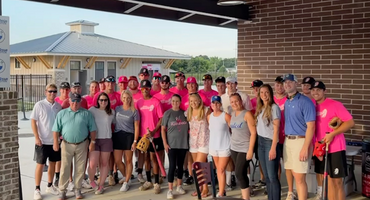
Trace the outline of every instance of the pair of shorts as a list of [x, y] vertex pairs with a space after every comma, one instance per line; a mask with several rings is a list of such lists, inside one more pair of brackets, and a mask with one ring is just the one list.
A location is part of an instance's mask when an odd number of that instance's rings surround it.
[[113, 150], [113, 144], [112, 139], [96, 139], [95, 142], [95, 147], [94, 151], [105, 152], [112, 152]]
[[123, 131], [119, 131], [112, 134], [113, 145], [113, 149], [116, 150], [131, 150], [132, 145], [134, 141], [134, 133], [131, 133]]
[[231, 155], [230, 149], [225, 149], [227, 150], [209, 150], [209, 154], [214, 157], [230, 157]]
[[190, 148], [189, 151], [191, 153], [199, 153], [197, 152], [207, 154], [209, 153], [209, 148], [207, 147], [200, 147], [198, 148]]
[[308, 158], [304, 161], [300, 161], [299, 156], [300, 158], [300, 153], [305, 141], [305, 138], [300, 138], [292, 139], [286, 138], [284, 142], [283, 154], [284, 168], [290, 170], [291, 170], [296, 173], [300, 173], [305, 174], [309, 172], [310, 167], [312, 159], [311, 160], [312, 151], [313, 149], [311, 144], [308, 150]]
[[[346, 155], [346, 151], [338, 151], [340, 152], [329, 153], [327, 162], [328, 166], [328, 173], [331, 178], [343, 178], [347, 176], [348, 174], [347, 170]], [[322, 161], [320, 161], [316, 156], [312, 159], [314, 159], [315, 167], [315, 173], [322, 174], [324, 174], [325, 162], [325, 155]]]
[[49, 159], [49, 162], [56, 162], [61, 161], [61, 153], [60, 148], [57, 152], [53, 150], [53, 145], [40, 145], [42, 146], [35, 145], [35, 160], [37, 164], [46, 164], [47, 159]]

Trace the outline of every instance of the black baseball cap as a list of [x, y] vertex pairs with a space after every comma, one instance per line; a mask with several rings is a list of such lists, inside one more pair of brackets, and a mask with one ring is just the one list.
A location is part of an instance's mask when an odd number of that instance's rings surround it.
[[105, 82], [105, 78], [101, 78], [99, 81], [99, 83], [104, 83]]
[[81, 86], [80, 82], [74, 82], [70, 85], [72, 85], [72, 88], [77, 87], [81, 87]]
[[66, 89], [66, 88], [70, 89], [70, 84], [67, 82], [62, 82], [60, 86], [61, 89]]
[[142, 80], [140, 84], [140, 87], [143, 88], [151, 88], [151, 82], [148, 80]]
[[77, 93], [71, 93], [70, 97], [72, 101], [73, 100], [81, 100], [81, 95]]
[[311, 88], [309, 89], [317, 88], [321, 89], [326, 90], [326, 88], [325, 84], [321, 81], [315, 81], [311, 86]]
[[308, 84], [313, 85], [311, 84], [315, 83], [315, 79], [312, 77], [309, 76], [304, 78], [303, 79], [301, 84]]
[[161, 82], [170, 83], [170, 77], [166, 75], [163, 75], [161, 78]]
[[251, 88], [255, 87], [259, 87], [263, 85], [263, 82], [260, 80], [254, 80], [251, 84]]
[[216, 78], [215, 81], [217, 84], [219, 82], [226, 83], [226, 80], [224, 76], [220, 76]]
[[116, 82], [115, 77], [111, 75], [110, 75], [105, 78], [105, 82]]
[[147, 68], [141, 68], [139, 74], [140, 76], [140, 74], [149, 75], [149, 72]]
[[282, 83], [283, 81], [283, 77], [281, 76], [277, 76], [275, 80], [275, 82], [277, 82]]
[[202, 80], [204, 81], [208, 79], [211, 80], [213, 80], [212, 76], [209, 74], [205, 74], [204, 76], [203, 74]]

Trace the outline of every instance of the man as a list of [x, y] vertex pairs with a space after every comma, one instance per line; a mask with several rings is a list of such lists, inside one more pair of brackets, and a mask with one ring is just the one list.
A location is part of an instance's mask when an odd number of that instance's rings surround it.
[[104, 91], [105, 89], [105, 78], [101, 78], [99, 82], [99, 87], [100, 91]]
[[161, 78], [160, 87], [161, 85], [161, 91], [153, 96], [154, 97], [158, 99], [161, 103], [163, 111], [164, 112], [172, 108], [171, 99], [173, 95], [173, 93], [169, 91], [170, 83], [170, 77], [166, 75], [163, 75]]
[[[81, 95], [82, 91], [81, 85], [80, 82], [73, 82], [72, 84], [71, 93], [76, 93], [80, 95]], [[82, 97], [81, 100], [81, 107], [87, 109], [88, 109], [88, 104], [85, 98]], [[62, 108], [64, 109], [69, 107], [70, 106], [69, 103], [69, 99], [65, 99], [62, 104]]]
[[[312, 154], [312, 139], [314, 134], [315, 128], [316, 112], [315, 107], [311, 100], [297, 91], [298, 82], [296, 76], [292, 74], [286, 74], [283, 79], [284, 88], [288, 95], [287, 99], [284, 105], [285, 123], [285, 134], [286, 136], [284, 144], [283, 154], [284, 166], [287, 172], [288, 173], [292, 173], [295, 180], [299, 200], [307, 200], [307, 193], [306, 173], [308, 173]], [[293, 196], [291, 192], [288, 192], [287, 199], [292, 200]]]
[[87, 100], [87, 105], [88, 109], [94, 105], [93, 99], [95, 94], [99, 92], [99, 83], [96, 81], [91, 81], [89, 89], [89, 94], [88, 94], [82, 97]]
[[202, 78], [204, 85], [204, 89], [200, 90], [199, 89], [199, 94], [203, 94], [205, 97], [211, 101], [212, 96], [217, 96], [218, 94], [218, 92], [212, 89], [213, 80], [211, 75], [209, 74], [205, 74]]
[[[199, 88], [197, 81], [195, 77], [190, 76], [190, 77], [187, 78], [186, 86], [187, 88], [188, 94], [182, 97], [182, 99], [180, 107], [183, 110], [187, 110], [187, 109], [189, 105], [189, 98], [190, 94], [198, 92], [198, 88]], [[204, 94], [200, 93], [199, 94], [202, 100], [204, 105], [206, 106], [210, 106], [211, 102], [211, 100], [207, 98]]]
[[[70, 107], [61, 111], [58, 113], [52, 129], [54, 136], [54, 143], [53, 147], [54, 151], [59, 151], [61, 148], [61, 174], [59, 187], [60, 191], [59, 200], [66, 200], [66, 190], [70, 173], [72, 160], [75, 159], [75, 193], [76, 199], [82, 199], [81, 188], [85, 173], [85, 168], [87, 156], [87, 149], [93, 152], [95, 145], [96, 131], [96, 127], [93, 115], [87, 110], [81, 108], [81, 95], [72, 92], [70, 99]], [[64, 137], [60, 147], [58, 140], [60, 134]], [[88, 140], [89, 134], [90, 132], [91, 141], [90, 146]]]
[[54, 145], [52, 129], [56, 117], [58, 112], [62, 109], [61, 105], [57, 102], [55, 102], [57, 92], [57, 86], [54, 84], [48, 84], [45, 90], [45, 94], [46, 98], [38, 102], [34, 105], [33, 110], [30, 117], [32, 130], [35, 137], [35, 151], [36, 159], [35, 182], [36, 188], [34, 194], [34, 200], [42, 200], [40, 185], [43, 173], [43, 169], [47, 159], [49, 159], [48, 176], [48, 184], [46, 188], [45, 192], [57, 195], [59, 194], [57, 189], [52, 185], [56, 163], [56, 162], [61, 160], [60, 151], [53, 151], [53, 143]]
[[160, 84], [162, 75], [158, 72], [157, 72], [155, 73], [154, 73], [152, 82], [151, 95], [153, 96], [158, 93], [161, 92], [161, 86]]
[[218, 96], [221, 96], [226, 93], [226, 81], [225, 77], [221, 76], [219, 77], [217, 77], [216, 80], [215, 80], [218, 93]]
[[310, 99], [315, 103], [315, 101], [311, 95], [311, 93], [310, 89], [312, 84], [315, 83], [315, 79], [313, 77], [307, 76], [308, 77], [303, 78], [301, 85], [302, 89], [302, 93]]
[[[345, 194], [343, 180], [347, 175], [346, 152], [346, 142], [344, 133], [351, 129], [355, 124], [352, 116], [343, 105], [343, 104], [335, 100], [326, 97], [326, 87], [324, 83], [320, 81], [315, 81], [311, 87], [311, 95], [316, 101], [316, 126], [315, 135], [316, 141], [322, 141], [330, 145], [327, 159], [328, 165], [328, 199], [343, 200], [345, 199]], [[315, 156], [314, 158], [315, 166], [315, 172], [319, 174], [324, 174], [324, 158], [319, 158]], [[335, 117], [339, 118], [343, 122], [340, 126], [334, 130], [332, 127], [329, 127], [329, 122]], [[318, 197], [315, 199], [322, 199], [322, 187], [317, 191]]]
[[60, 96], [55, 98], [55, 101], [59, 103], [61, 106], [62, 104], [65, 99], [69, 99], [69, 93], [71, 88], [69, 83], [67, 82], [62, 82], [60, 86]]
[[176, 73], [175, 76], [176, 87], [171, 87], [169, 91], [175, 94], [177, 94], [183, 97], [188, 94], [187, 88], [185, 88], [185, 83], [184, 85], [185, 78], [185, 74], [182, 72], [180, 71]]
[[128, 80], [126, 76], [120, 76], [118, 81], [119, 91], [118, 93], [121, 94], [122, 92], [123, 91], [127, 89], [128, 84]]
[[257, 105], [257, 101], [258, 93], [260, 86], [264, 85], [263, 84], [263, 81], [259, 80], [255, 80], [251, 83], [251, 87], [249, 88], [252, 88], [254, 96], [255, 97], [251, 99], [252, 108], [252, 112], [254, 115]]
[[[141, 118], [140, 129], [140, 137], [148, 137], [153, 138], [153, 142], [160, 159], [163, 155], [164, 151], [164, 147], [162, 139], [160, 135], [161, 124], [163, 113], [162, 107], [158, 99], [154, 98], [150, 95], [151, 85], [150, 80], [142, 80], [141, 83], [141, 90], [143, 95], [143, 99], [140, 99], [137, 103], [138, 110], [141, 116], [146, 116]], [[152, 163], [155, 180], [154, 189], [155, 194], [160, 194], [159, 176], [159, 167], [154, 149], [152, 145], [149, 145], [148, 152], [144, 154], [139, 154], [139, 160], [145, 158], [145, 165], [147, 181], [138, 189], [144, 191], [154, 186], [151, 181], [151, 177], [150, 164]], [[141, 174], [143, 167], [139, 161], [139, 166], [138, 173]]]
[[129, 91], [132, 93], [135, 106], [135, 108], [137, 108], [137, 104], [138, 100], [142, 99], [143, 97], [142, 93], [141, 92], [138, 87], [139, 85], [138, 80], [136, 76], [130, 76], [128, 82]]
[[246, 110], [252, 110], [252, 107], [250, 99], [248, 95], [244, 93], [237, 90], [237, 85], [238, 85], [236, 77], [227, 77], [226, 80], [226, 85], [228, 90], [227, 93], [226, 93], [221, 96], [223, 109], [226, 113], [231, 113], [232, 109], [230, 105], [230, 101], [229, 96], [234, 93], [239, 93], [242, 99], [242, 101], [243, 105]]
[[139, 74], [138, 73], [140, 81], [145, 80], [149, 80], [150, 74], [149, 75], [149, 70], [146, 68], [141, 68]]

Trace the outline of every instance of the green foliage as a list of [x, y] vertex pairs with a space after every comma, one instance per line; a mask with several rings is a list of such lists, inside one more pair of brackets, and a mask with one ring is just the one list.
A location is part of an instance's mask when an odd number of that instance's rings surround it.
[[205, 55], [201, 55], [199, 56], [193, 57], [189, 60], [176, 60], [170, 68], [176, 71], [182, 71], [185, 73], [223, 73], [227, 72], [226, 68], [235, 68], [236, 66], [235, 61], [237, 60], [234, 58], [227, 58], [223, 59], [218, 57], [209, 57]]

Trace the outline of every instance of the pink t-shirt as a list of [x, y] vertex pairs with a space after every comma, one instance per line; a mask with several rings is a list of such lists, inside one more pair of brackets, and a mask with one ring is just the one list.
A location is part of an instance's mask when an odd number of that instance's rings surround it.
[[84, 98], [86, 99], [88, 107], [88, 109], [93, 106], [94, 102], [93, 104], [93, 97], [92, 97], [89, 95], [85, 95]]
[[200, 89], [198, 93], [201, 94], [203, 94], [205, 97], [211, 101], [212, 96], [218, 96], [218, 92], [214, 90], [209, 91], [205, 92], [203, 88], [201, 91]]
[[137, 110], [137, 102], [141, 99], [143, 99], [143, 96], [140, 90], [137, 90], [139, 91], [135, 94], [133, 94], [134, 105]]
[[[88, 104], [86, 99], [82, 97], [81, 100], [81, 104], [80, 104], [82, 108], [87, 109], [88, 109]], [[69, 100], [70, 99], [65, 99], [61, 105], [63, 109], [70, 107]]]
[[155, 94], [153, 97], [157, 98], [161, 103], [163, 111], [164, 112], [165, 112], [170, 109], [172, 108], [171, 101], [171, 99], [174, 94], [172, 92], [169, 92], [165, 95], [164, 95], [160, 93]]
[[257, 104], [257, 97], [255, 97], [251, 99], [252, 110], [251, 111], [253, 114], [254, 115], [256, 110]]
[[[140, 99], [137, 103], [138, 110], [140, 115], [140, 121], [141, 119], [140, 126], [140, 137], [143, 137], [146, 133], [147, 135], [147, 129], [148, 127], [150, 131], [154, 130], [157, 125], [157, 124], [162, 117], [164, 112], [163, 111], [160, 101], [157, 99], [152, 97], [152, 98], [148, 100]], [[153, 138], [159, 138], [160, 136], [161, 129], [157, 129], [159, 130], [154, 134]]]
[[[333, 130], [328, 125], [330, 121], [335, 117], [339, 117], [343, 122], [353, 119], [352, 115], [348, 111], [341, 102], [328, 98], [327, 98], [320, 104], [316, 104], [316, 115], [317, 113], [316, 122], [316, 131], [315, 135], [316, 137], [316, 141], [322, 140], [325, 136], [327, 132], [332, 132]], [[332, 153], [341, 151], [346, 150], [346, 141], [343, 133], [335, 136], [333, 140], [329, 146], [329, 153]]]
[[278, 99], [274, 96], [274, 100], [275, 102], [279, 107], [281, 111], [280, 125], [279, 130], [279, 143], [282, 144], [284, 143], [285, 137], [285, 127], [284, 129], [285, 124], [284, 107], [284, 105], [287, 99], [287, 97], [286, 96], [282, 97], [284, 98]]
[[177, 94], [181, 96], [182, 97], [183, 97], [188, 94], [188, 90], [185, 88], [181, 89], [183, 90], [178, 90], [177, 87], [173, 87], [169, 89], [169, 91], [175, 94]]
[[[189, 105], [189, 94], [188, 94], [184, 96], [183, 95], [181, 103], [180, 108], [181, 109], [185, 111], [186, 111]], [[204, 105], [208, 107], [209, 107], [211, 103], [210, 99], [207, 99], [203, 94], [199, 93], [200, 96], [202, 100]]]
[[160, 93], [161, 90], [155, 90], [151, 89], [150, 94], [152, 96], [153, 96], [158, 93]]
[[[110, 98], [111, 109], [116, 110], [114, 109], [118, 106], [124, 105], [123, 104], [121, 100], [120, 94], [114, 91], [115, 92], [113, 92], [109, 94], [108, 93], [109, 100]], [[101, 92], [97, 92], [99, 93], [95, 94], [93, 101], [93, 105], [96, 106], [97, 104], [97, 100], [100, 93], [103, 93]]]
[[64, 100], [61, 100], [59, 96], [55, 98], [55, 101], [59, 103], [61, 106]]

